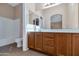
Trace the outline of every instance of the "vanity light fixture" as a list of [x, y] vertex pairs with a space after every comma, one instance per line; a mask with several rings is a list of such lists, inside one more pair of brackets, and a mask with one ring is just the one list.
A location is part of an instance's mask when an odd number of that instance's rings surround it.
[[43, 9], [49, 8], [60, 4], [62, 3], [44, 3], [43, 5]]

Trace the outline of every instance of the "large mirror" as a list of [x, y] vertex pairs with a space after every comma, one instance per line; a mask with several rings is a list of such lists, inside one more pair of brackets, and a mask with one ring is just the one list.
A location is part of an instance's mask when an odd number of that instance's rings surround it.
[[33, 25], [37, 25], [35, 27], [37, 26], [41, 28], [39, 29], [76, 29], [74, 28], [78, 29], [79, 27], [79, 20], [78, 16], [79, 12], [79, 4], [77, 3], [63, 3], [59, 4], [53, 3], [46, 3], [48, 4], [44, 3], [33, 3], [31, 4], [30, 2], [29, 6], [30, 4], [29, 11], [30, 9], [29, 16], [29, 24]]
[[[63, 3], [65, 4], [60, 4], [55, 6], [47, 7], [49, 8], [44, 8], [42, 11], [43, 20], [44, 26], [42, 26], [46, 29], [75, 29], [79, 28], [79, 20], [78, 16], [79, 12], [79, 4], [75, 3]], [[49, 5], [50, 5], [50, 4], [49, 3]]]

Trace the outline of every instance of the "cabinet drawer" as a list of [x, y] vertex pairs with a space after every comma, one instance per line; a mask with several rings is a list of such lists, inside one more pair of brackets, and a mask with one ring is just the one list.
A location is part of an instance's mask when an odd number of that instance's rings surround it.
[[54, 34], [55, 33], [50, 33], [46, 32], [42, 34], [44, 35], [42, 36], [51, 38], [55, 37]]
[[44, 38], [43, 43], [45, 45], [53, 47], [54, 45], [54, 39], [46, 38]]

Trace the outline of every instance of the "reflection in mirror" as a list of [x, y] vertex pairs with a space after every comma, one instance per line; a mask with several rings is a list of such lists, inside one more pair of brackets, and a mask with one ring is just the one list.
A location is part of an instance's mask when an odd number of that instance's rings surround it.
[[40, 20], [39, 15], [38, 15], [34, 12], [29, 10], [29, 24], [27, 26], [28, 31], [36, 31], [40, 30], [40, 25], [41, 27]]
[[32, 21], [35, 20], [35, 15], [31, 10], [29, 13], [29, 24], [33, 25], [34, 22]]
[[67, 4], [62, 4], [54, 6], [52, 6], [48, 8], [46, 8], [42, 10], [43, 22], [43, 27], [46, 29], [75, 29], [79, 28], [79, 19], [78, 14], [79, 16], [79, 9], [78, 11], [79, 7], [79, 4], [69, 3], [65, 3]]
[[[37, 4], [39, 3], [35, 4], [35, 2], [33, 6], [33, 4], [29, 5], [31, 6], [29, 9], [29, 22], [30, 26], [28, 26], [31, 30], [33, 27], [35, 31], [37, 28], [42, 29], [72, 29], [79, 28], [79, 16], [78, 18], [79, 12], [79, 4], [69, 3], [63, 3], [59, 4], [51, 3], [47, 3], [50, 5], [45, 6], [44, 4], [46, 3], [41, 3]], [[37, 18], [37, 22], [36, 20]]]
[[50, 21], [51, 19], [51, 24], [50, 22], [51, 26], [51, 29], [62, 29], [62, 15], [60, 14], [56, 14], [52, 16], [51, 17]]

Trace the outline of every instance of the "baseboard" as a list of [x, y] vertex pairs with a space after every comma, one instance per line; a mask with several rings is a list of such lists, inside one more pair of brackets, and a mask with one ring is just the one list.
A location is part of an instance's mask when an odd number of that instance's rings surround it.
[[28, 51], [30, 49], [28, 48], [24, 49], [22, 50], [24, 51]]

